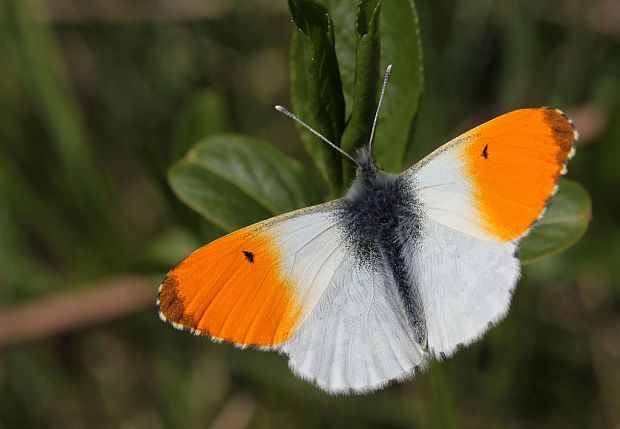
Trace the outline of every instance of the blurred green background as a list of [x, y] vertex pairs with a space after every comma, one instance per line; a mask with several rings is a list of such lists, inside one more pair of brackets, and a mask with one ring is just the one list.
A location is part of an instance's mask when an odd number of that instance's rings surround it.
[[[309, 167], [310, 163], [292, 123], [273, 111], [273, 104], [289, 105], [288, 54], [293, 27], [284, 1], [199, 0], [155, 1], [0, 0], [0, 428], [51, 427], [193, 428], [294, 427], [510, 427], [514, 428], [615, 427], [620, 426], [620, 8], [614, 0], [529, 1], [449, 0], [417, 2], [425, 54], [426, 84], [407, 166], [453, 136], [496, 115], [518, 107], [552, 105], [571, 115], [582, 135], [567, 175], [585, 185], [593, 200], [593, 220], [585, 237], [568, 251], [526, 267], [507, 318], [475, 344], [412, 380], [363, 397], [331, 397], [293, 377], [281, 356], [216, 344], [175, 330], [159, 321], [154, 303], [158, 283], [165, 272], [192, 249], [222, 233], [184, 205], [172, 192], [166, 180], [167, 168], [187, 150], [183, 145], [186, 133], [231, 130], [263, 139]], [[210, 121], [197, 123], [188, 112], [196, 111], [196, 103], [209, 111], [226, 112]]]

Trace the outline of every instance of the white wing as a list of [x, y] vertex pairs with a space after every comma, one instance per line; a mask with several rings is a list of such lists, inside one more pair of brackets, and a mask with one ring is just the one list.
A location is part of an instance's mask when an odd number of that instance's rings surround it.
[[408, 249], [412, 263], [410, 271], [422, 299], [427, 330], [429, 351], [436, 357], [441, 358], [453, 354], [459, 346], [469, 344], [476, 340], [507, 313], [514, 288], [519, 277], [519, 260], [515, 257], [516, 245], [511, 242], [499, 242], [483, 240], [443, 225], [430, 219], [422, 220], [420, 242]]
[[370, 391], [382, 387], [390, 381], [411, 376], [417, 368], [425, 364], [425, 355], [415, 341], [393, 281], [383, 273], [379, 264], [363, 266], [342, 246], [343, 242], [336, 237], [337, 245], [343, 248], [337, 252], [340, 263], [323, 295], [310, 316], [292, 338], [280, 347], [289, 357], [289, 365], [296, 374], [315, 383], [326, 391], [333, 393]]
[[[290, 266], [297, 283], [306, 287], [312, 297], [304, 300], [311, 306], [304, 321], [289, 340], [277, 347], [289, 357], [289, 365], [294, 373], [331, 393], [371, 391], [378, 388], [393, 380], [412, 375], [416, 367], [424, 364], [424, 354], [415, 341], [391, 275], [386, 275], [382, 263], [363, 263], [356, 257], [339, 224], [331, 228], [320, 227], [325, 233], [311, 241], [303, 240], [289, 229], [294, 223], [282, 227], [280, 242], [284, 248], [294, 248], [304, 241], [303, 248], [286, 257], [285, 265]], [[333, 213], [326, 218], [335, 223], [342, 215], [338, 213], [339, 206], [335, 203]], [[304, 222], [300, 218], [290, 222]]]

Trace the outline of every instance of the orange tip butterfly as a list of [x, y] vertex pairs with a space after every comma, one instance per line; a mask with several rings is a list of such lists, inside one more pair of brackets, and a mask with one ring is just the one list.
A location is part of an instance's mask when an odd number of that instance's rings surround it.
[[519, 242], [542, 215], [573, 152], [577, 133], [572, 123], [561, 111], [547, 107], [516, 110], [491, 120], [450, 141], [398, 176], [377, 169], [372, 156], [372, 141], [379, 111], [392, 66], [387, 69], [368, 145], [351, 157], [282, 107], [275, 108], [299, 123], [358, 164], [358, 175], [344, 198], [264, 220], [221, 238], [195, 251], [167, 274], [159, 289], [158, 302], [161, 318], [176, 327], [243, 347], [251, 346], [286, 354], [292, 372], [332, 394], [368, 392], [382, 387], [394, 380], [407, 379], [426, 366], [430, 358], [442, 359], [453, 354], [461, 346], [474, 342], [506, 315], [521, 269], [516, 254]]

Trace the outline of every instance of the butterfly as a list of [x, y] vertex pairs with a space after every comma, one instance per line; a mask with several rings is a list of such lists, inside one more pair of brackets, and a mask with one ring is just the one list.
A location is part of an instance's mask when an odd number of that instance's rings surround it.
[[[573, 153], [577, 133], [571, 121], [561, 111], [547, 107], [516, 110], [489, 121], [448, 142], [399, 175], [379, 170], [372, 159], [372, 142], [379, 109], [376, 114], [369, 143], [354, 156], [348, 155], [283, 107], [275, 107], [301, 124], [358, 165], [358, 175], [343, 198], [271, 218], [231, 233], [195, 251], [167, 274], [158, 291], [159, 316], [176, 327], [236, 345], [276, 351], [287, 356], [290, 368], [298, 376], [333, 394], [370, 392], [393, 381], [410, 378], [433, 358], [443, 359], [476, 340], [506, 315], [520, 272], [518, 244], [544, 212]], [[388, 66], [379, 100], [380, 107], [391, 70]]]

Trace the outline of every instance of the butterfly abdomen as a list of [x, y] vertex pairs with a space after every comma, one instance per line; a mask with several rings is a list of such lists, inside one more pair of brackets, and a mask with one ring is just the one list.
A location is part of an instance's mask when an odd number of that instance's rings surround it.
[[406, 253], [403, 242], [411, 243], [419, 240], [421, 208], [410, 189], [398, 176], [370, 169], [364, 171], [354, 184], [344, 201], [343, 208], [339, 216], [342, 223], [341, 231], [359, 260], [368, 266], [383, 267], [384, 275], [392, 276], [415, 340], [420, 344], [425, 344], [426, 332], [422, 303], [413, 279], [407, 269]]

